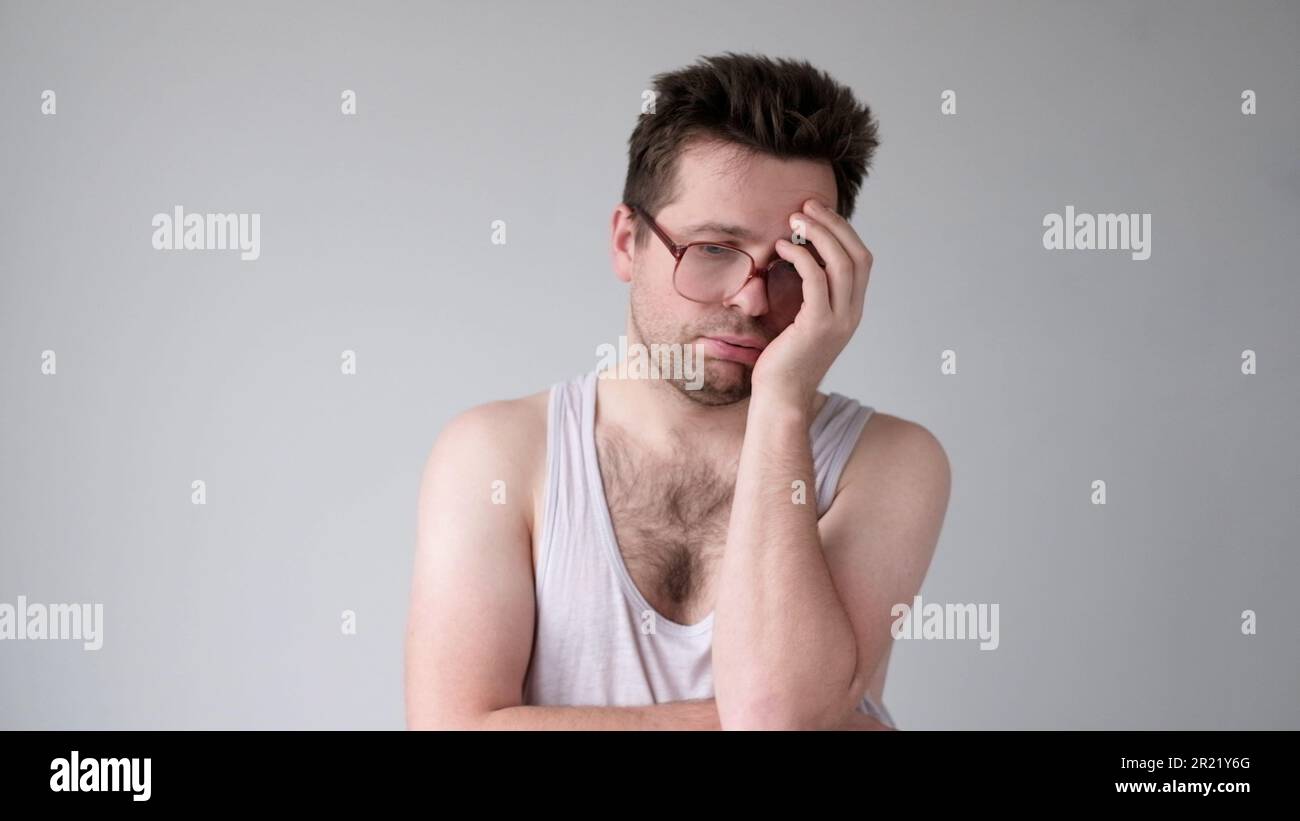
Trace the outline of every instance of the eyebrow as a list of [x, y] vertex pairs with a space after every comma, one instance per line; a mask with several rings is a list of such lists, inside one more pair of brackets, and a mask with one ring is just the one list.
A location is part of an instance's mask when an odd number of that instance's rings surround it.
[[759, 241], [758, 235], [745, 227], [717, 222], [710, 221], [692, 225], [685, 228], [683, 233], [688, 236], [695, 236], [701, 234], [724, 234], [744, 240], [755, 242]]

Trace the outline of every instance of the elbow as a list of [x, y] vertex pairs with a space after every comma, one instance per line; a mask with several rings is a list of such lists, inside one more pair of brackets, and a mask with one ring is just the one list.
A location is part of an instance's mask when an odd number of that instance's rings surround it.
[[832, 692], [820, 687], [821, 692], [765, 691], [749, 693], [735, 699], [716, 697], [716, 702], [721, 729], [725, 730], [796, 731], [810, 731], [842, 729], [847, 716], [854, 715], [862, 698], [857, 693], [865, 693], [865, 684], [858, 685], [845, 690], [837, 688]]
[[492, 711], [460, 705], [447, 704], [435, 699], [424, 699], [422, 704], [409, 704], [406, 713], [406, 728], [410, 731], [437, 731], [478, 730], [485, 729]]
[[486, 715], [454, 714], [442, 714], [438, 715], [427, 715], [416, 718], [408, 718], [407, 729], [411, 731], [470, 731], [487, 729]]
[[828, 729], [836, 725], [830, 717], [834, 710], [829, 709], [817, 710], [808, 709], [809, 701], [773, 694], [746, 700], [732, 707], [724, 707], [722, 702], [718, 701], [719, 721], [723, 730], [759, 731], [802, 731]]

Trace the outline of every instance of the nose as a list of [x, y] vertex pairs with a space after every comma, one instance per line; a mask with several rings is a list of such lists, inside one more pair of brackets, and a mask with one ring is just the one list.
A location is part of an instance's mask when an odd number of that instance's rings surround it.
[[757, 317], [767, 314], [769, 310], [765, 278], [761, 275], [755, 275], [749, 279], [741, 289], [724, 303], [727, 307], [736, 307], [747, 315]]

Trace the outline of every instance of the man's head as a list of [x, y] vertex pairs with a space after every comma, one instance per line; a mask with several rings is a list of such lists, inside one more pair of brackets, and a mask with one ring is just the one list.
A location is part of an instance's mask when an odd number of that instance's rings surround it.
[[[655, 75], [653, 108], [642, 116], [629, 141], [629, 166], [622, 201], [613, 218], [615, 270], [621, 280], [631, 283], [631, 335], [640, 343], [692, 345], [709, 336], [766, 344], [785, 328], [770, 311], [764, 279], [755, 276], [727, 300], [710, 305], [685, 299], [673, 285], [675, 258], [642, 217], [647, 214], [675, 244], [706, 240], [727, 243], [749, 252], [760, 270], [776, 257], [775, 240], [791, 235], [789, 218], [808, 198], [817, 198], [848, 219], [878, 143], [877, 126], [867, 106], [858, 104], [849, 90], [806, 62], [727, 53], [676, 71]], [[687, 397], [704, 404], [729, 404], [749, 397], [752, 364], [724, 353], [707, 357], [702, 390], [687, 390], [686, 380], [669, 380]], [[736, 227], [738, 235], [716, 228], [690, 230], [706, 223]]]

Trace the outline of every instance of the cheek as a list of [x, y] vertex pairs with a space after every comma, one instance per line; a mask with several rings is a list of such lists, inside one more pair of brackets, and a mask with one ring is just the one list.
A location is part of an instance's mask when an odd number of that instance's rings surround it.
[[632, 312], [638, 326], [648, 342], [660, 342], [669, 343], [679, 341], [688, 328], [700, 320], [695, 309], [700, 307], [680, 297], [673, 289], [670, 278], [662, 277], [655, 279], [641, 277], [632, 282], [630, 297]]
[[666, 269], [640, 270], [631, 284], [631, 295], [634, 305], [638, 306], [644, 314], [667, 318], [673, 316], [682, 310], [682, 304], [691, 305], [677, 295], [672, 283], [672, 268]]
[[634, 284], [638, 286], [644, 300], [665, 303], [675, 294], [672, 278], [674, 269], [670, 266], [651, 265], [640, 269]]

